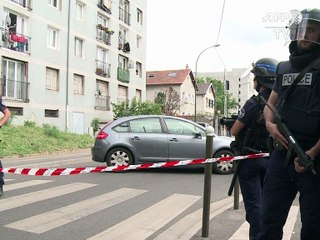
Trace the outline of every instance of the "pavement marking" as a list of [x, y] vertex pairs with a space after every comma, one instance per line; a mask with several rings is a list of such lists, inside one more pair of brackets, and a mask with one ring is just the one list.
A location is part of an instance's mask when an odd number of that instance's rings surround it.
[[6, 192], [9, 191], [18, 189], [27, 187], [34, 186], [51, 182], [53, 182], [53, 180], [33, 180], [29, 181], [23, 182], [13, 184], [5, 185], [4, 184], [4, 189]]
[[41, 214], [36, 215], [16, 222], [5, 225], [7, 227], [29, 232], [34, 233], [40, 234], [61, 226], [99, 211], [113, 206], [114, 205], [130, 199], [148, 191], [145, 190], [133, 189], [127, 188], [122, 188], [117, 190], [100, 195], [99, 196], [82, 201], [57, 209]]
[[0, 202], [0, 212], [29, 204], [44, 200], [75, 192], [96, 186], [97, 184], [82, 183], [76, 182], [75, 183], [71, 183], [69, 184], [47, 189], [29, 193], [13, 197], [5, 198], [1, 199]]
[[[173, 239], [171, 240], [184, 239], [191, 239], [202, 227], [202, 220], [203, 210], [202, 208], [186, 216], [170, 227], [155, 238], [157, 240], [168, 240]], [[212, 219], [226, 210], [232, 207], [234, 203], [234, 197], [228, 197], [210, 204], [210, 219]], [[238, 201], [242, 201], [242, 196], [240, 196]]]
[[[288, 216], [287, 221], [283, 229], [283, 236], [282, 240], [290, 240], [291, 238], [295, 223], [296, 222], [299, 209], [299, 207], [297, 206], [292, 206], [290, 209], [290, 211]], [[249, 224], [245, 221], [240, 227], [232, 236], [229, 240], [247, 240], [249, 235]]]
[[299, 210], [299, 206], [291, 206], [287, 219], [286, 223], [283, 229], [283, 233], [284, 232], [282, 240], [290, 240], [292, 235], [295, 223], [296, 222]]
[[16, 180], [17, 179], [9, 179], [5, 178], [5, 180], [4, 178], [5, 182], [8, 182]]
[[198, 196], [188, 195], [182, 194], [173, 194], [167, 198], [148, 208], [120, 223], [115, 225], [107, 230], [96, 235], [87, 240], [98, 240], [113, 239], [130, 240], [134, 239], [136, 240], [145, 239], [151, 235], [165, 225], [192, 205], [202, 197]]
[[246, 220], [240, 227], [232, 236], [232, 237], [228, 239], [231, 240], [248, 240], [249, 236], [249, 224]]

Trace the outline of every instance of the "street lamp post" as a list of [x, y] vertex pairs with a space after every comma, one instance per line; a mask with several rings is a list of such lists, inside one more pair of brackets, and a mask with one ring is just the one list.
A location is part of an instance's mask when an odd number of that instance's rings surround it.
[[[195, 69], [195, 73], [194, 75], [195, 81], [196, 83], [197, 73], [197, 69], [198, 61], [201, 55], [207, 50], [213, 48], [219, 47], [220, 45], [221, 44], [217, 44], [210, 46], [201, 51], [196, 60]], [[196, 86], [195, 88], [195, 107], [194, 111], [195, 110], [194, 120], [196, 123], [197, 115], [196, 109], [197, 111], [196, 104]]]

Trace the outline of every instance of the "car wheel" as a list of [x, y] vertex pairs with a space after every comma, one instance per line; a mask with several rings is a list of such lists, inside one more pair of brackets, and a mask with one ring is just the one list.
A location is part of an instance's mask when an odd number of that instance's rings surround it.
[[125, 148], [121, 147], [117, 147], [110, 150], [107, 155], [106, 160], [108, 166], [117, 166], [132, 165], [133, 163], [133, 157], [130, 151]]
[[[233, 173], [234, 170], [234, 166], [232, 161], [218, 161], [213, 164], [213, 171], [216, 173], [224, 175], [228, 174]], [[227, 149], [223, 149], [216, 152], [213, 157], [216, 158], [232, 156], [234, 155], [232, 151]]]

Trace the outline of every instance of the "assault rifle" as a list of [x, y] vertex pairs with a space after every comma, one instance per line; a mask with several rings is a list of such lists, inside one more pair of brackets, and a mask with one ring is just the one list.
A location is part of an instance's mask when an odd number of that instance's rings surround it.
[[223, 117], [220, 119], [220, 124], [224, 126], [226, 126], [226, 128], [230, 130], [237, 119], [238, 117], [238, 115], [231, 115], [231, 118]]
[[298, 160], [299, 164], [307, 169], [308, 169], [315, 175], [317, 174], [314, 168], [314, 158], [311, 157], [305, 153], [305, 152], [298, 143], [295, 139], [293, 135], [284, 122], [284, 120], [279, 113], [270, 106], [264, 98], [260, 96], [262, 100], [271, 111], [274, 115], [275, 122], [278, 127], [279, 130], [285, 137], [289, 142], [289, 144], [286, 159], [287, 164], [289, 160], [292, 153], [295, 152], [298, 158]]

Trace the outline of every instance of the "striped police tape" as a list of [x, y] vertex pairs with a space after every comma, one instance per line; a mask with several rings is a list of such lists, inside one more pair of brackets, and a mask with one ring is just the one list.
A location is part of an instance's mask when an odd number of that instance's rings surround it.
[[113, 166], [108, 167], [104, 166], [92, 167], [68, 168], [0, 168], [0, 172], [7, 173], [23, 175], [38, 176], [54, 176], [71, 175], [88, 173], [107, 172], [118, 172], [123, 171], [144, 169], [159, 168], [164, 168], [182, 166], [193, 165], [197, 165], [209, 163], [213, 163], [219, 161], [230, 161], [246, 159], [251, 159], [267, 157], [269, 156], [269, 153], [259, 153], [257, 154], [252, 154], [241, 156], [232, 156], [216, 158], [209, 158], [207, 159], [203, 158], [188, 160], [180, 160], [173, 161], [153, 163], [147, 163], [135, 165]]

